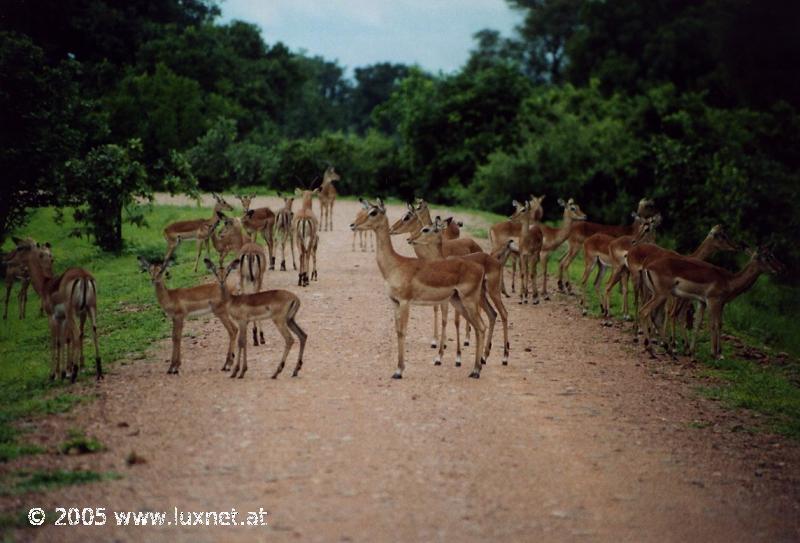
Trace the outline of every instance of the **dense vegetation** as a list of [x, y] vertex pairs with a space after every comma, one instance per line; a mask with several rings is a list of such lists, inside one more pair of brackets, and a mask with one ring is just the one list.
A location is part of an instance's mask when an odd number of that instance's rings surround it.
[[355, 68], [352, 80], [338, 63], [292, 51], [246, 22], [218, 23], [220, 9], [213, 0], [82, 1], [10, 0], [0, 15], [0, 166], [5, 174], [0, 193], [0, 241], [25, 221], [30, 207], [73, 204], [82, 227], [104, 250], [122, 250], [122, 220], [141, 220], [138, 203], [156, 190], [188, 191], [256, 184], [281, 190], [312, 181], [329, 162], [343, 174], [342, 192], [424, 197], [506, 213], [510, 199], [533, 193], [576, 197], [595, 220], [621, 223], [640, 196], [655, 197], [680, 248], [694, 245], [712, 223], [723, 222], [735, 236], [749, 242], [773, 242], [796, 272], [800, 254], [791, 236], [799, 230], [796, 189], [800, 184], [800, 86], [793, 60], [800, 57], [800, 4], [775, 0], [507, 0], [524, 18], [514, 37], [486, 29], [475, 34], [475, 47], [461, 71], [432, 75], [416, 67], [383, 63]]

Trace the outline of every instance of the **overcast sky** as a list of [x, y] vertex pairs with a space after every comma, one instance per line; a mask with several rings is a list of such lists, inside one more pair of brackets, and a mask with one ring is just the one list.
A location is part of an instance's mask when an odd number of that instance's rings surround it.
[[312, 55], [320, 55], [329, 60], [337, 60], [352, 73], [352, 68], [383, 61], [419, 65], [432, 72], [452, 72], [464, 64], [473, 45], [472, 34], [484, 28], [493, 28], [509, 36], [521, 16], [508, 8], [504, 0], [222, 0], [223, 22], [238, 18], [261, 26], [263, 38], [270, 44], [280, 40], [294, 51], [303, 50]]

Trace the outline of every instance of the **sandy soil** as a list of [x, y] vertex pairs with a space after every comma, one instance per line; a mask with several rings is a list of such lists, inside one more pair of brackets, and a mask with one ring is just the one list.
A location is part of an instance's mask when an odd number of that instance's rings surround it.
[[[24, 458], [3, 468], [62, 467], [119, 472], [121, 480], [65, 488], [41, 495], [0, 497], [1, 508], [106, 507], [110, 518], [104, 527], [61, 527], [47, 526], [18, 532], [19, 539], [39, 541], [246, 541], [410, 541], [433, 540], [468, 541], [785, 541], [800, 540], [800, 446], [782, 438], [748, 430], [759, 425], [758, 416], [726, 410], [696, 393], [705, 382], [699, 371], [674, 362], [646, 360], [625, 331], [579, 315], [574, 299], [558, 299], [536, 307], [509, 302], [512, 352], [509, 367], [500, 366], [501, 350], [495, 349], [479, 380], [468, 379], [469, 365], [453, 368], [454, 342], [449, 343], [444, 366], [432, 366], [431, 308], [412, 309], [404, 380], [390, 380], [397, 361], [392, 312], [372, 253], [352, 252], [349, 225], [359, 204], [339, 201], [335, 209], [335, 231], [322, 233], [318, 282], [298, 290], [296, 272], [270, 272], [268, 286], [296, 291], [303, 302], [297, 321], [310, 335], [301, 377], [269, 380], [283, 346], [277, 333], [268, 327], [267, 345], [250, 349], [250, 369], [244, 380], [232, 380], [219, 370], [225, 350], [223, 329], [216, 320], [196, 320], [187, 324], [181, 375], [168, 377], [169, 342], [157, 343], [148, 359], [114, 366], [104, 382], [81, 384], [97, 401], [36, 423], [35, 436], [46, 447], [62, 441], [68, 428], [82, 427], [109, 447], [104, 453], [71, 457], [41, 455]], [[168, 511], [168, 521], [175, 506], [181, 511], [268, 510], [268, 527], [117, 527], [111, 511]], [[125, 459], [132, 451], [146, 462], [128, 466]], [[398, 238], [396, 248], [410, 254], [408, 246]], [[296, 346], [289, 357], [288, 370], [296, 362]], [[255, 204], [278, 203], [262, 197]], [[402, 212], [390, 207], [390, 219]]]

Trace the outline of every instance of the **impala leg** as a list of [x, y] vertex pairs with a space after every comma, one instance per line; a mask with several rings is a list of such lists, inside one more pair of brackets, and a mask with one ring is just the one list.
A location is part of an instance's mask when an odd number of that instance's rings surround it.
[[56, 319], [52, 317], [48, 318], [50, 330], [51, 340], [51, 370], [50, 379], [53, 380], [56, 378], [58, 369], [57, 365], [58, 339], [58, 325]]
[[295, 271], [297, 270], [297, 266], [295, 258], [294, 234], [294, 232], [290, 230], [289, 235], [289, 243], [291, 251], [292, 256], [293, 270]]
[[[446, 344], [446, 333], [448, 314], [448, 309], [447, 304], [441, 304], [441, 335], [439, 338], [439, 346], [438, 350], [437, 355], [434, 361], [434, 365], [441, 365]], [[439, 308], [439, 306], [434, 306], [435, 309]]]
[[408, 322], [409, 312], [409, 302], [392, 300], [395, 304], [395, 325], [397, 338], [398, 356], [398, 366], [392, 378], [397, 379], [401, 379], [405, 366], [404, 357], [405, 339]]
[[589, 277], [596, 264], [598, 261], [596, 257], [590, 259], [587, 256], [584, 260], [584, 272], [581, 279], [581, 292], [580, 305], [582, 309], [582, 314], [586, 315], [588, 311], [586, 305], [586, 286]]
[[480, 294], [477, 296], [465, 301], [461, 300], [458, 296], [454, 296], [458, 301], [457, 310], [461, 309], [466, 320], [472, 324], [476, 334], [476, 341], [475, 362], [474, 367], [469, 376], [472, 378], [479, 378], [482, 367], [482, 348], [485, 335], [485, 325], [480, 316], [479, 308], [480, 306], [479, 299]]
[[314, 241], [314, 246], [313, 246], [311, 255], [312, 259], [312, 269], [311, 280], [318, 280], [317, 263], [317, 250], [319, 238]]
[[268, 251], [269, 263], [269, 270], [275, 270], [275, 258], [273, 253], [274, 247], [273, 223], [268, 223], [262, 232], [262, 237], [265, 239]]
[[78, 349], [79, 351], [79, 368], [83, 369], [85, 365], [83, 348], [84, 338], [85, 323], [87, 318], [87, 313], [88, 312], [84, 311], [80, 313], [79, 322]]
[[462, 362], [462, 358], [460, 327], [460, 317], [461, 313], [456, 310], [454, 313], [454, 324], [456, 332], [456, 351], [455, 366], [460, 367]]
[[167, 374], [177, 374], [179, 371], [181, 356], [181, 344], [183, 324], [183, 317], [173, 317], [172, 343], [172, 351], [171, 364], [168, 370]]
[[228, 333], [228, 347], [224, 364], [220, 371], [229, 371], [234, 361], [234, 351], [236, 344], [238, 333], [238, 329], [235, 323], [230, 318], [225, 310], [220, 308], [215, 308], [214, 313], [221, 322]]
[[[494, 304], [495, 310], [499, 313], [503, 328], [504, 343], [504, 347], [502, 363], [504, 365], [508, 365], [509, 351], [510, 347], [508, 337], [508, 314], [503, 302], [501, 294], [498, 287], [489, 288], [488, 294]], [[491, 343], [491, 338], [489, 340]]]
[[355, 246], [357, 234], [361, 231], [357, 232], [355, 231], [353, 232], [352, 245], [352, 252], [355, 252]]
[[497, 313], [490, 303], [488, 301], [485, 290], [482, 289], [481, 296], [481, 306], [489, 321], [488, 330], [485, 337], [484, 346], [484, 352], [480, 363], [485, 364], [489, 357], [491, 351], [493, 334], [496, 322]]
[[[22, 278], [19, 296], [19, 303], [20, 319], [24, 319], [26, 316], [26, 310], [28, 295], [28, 291], [30, 284], [30, 279], [31, 278], [27, 277], [23, 279]], [[43, 301], [40, 305], [40, 315], [44, 315], [43, 306]]]
[[[610, 316], [610, 294], [613, 288], [621, 279], [625, 267], [620, 266], [613, 269], [613, 271], [606, 284], [602, 298], [601, 305], [606, 316]], [[627, 313], [627, 299], [624, 298], [625, 307], [624, 312]]]
[[247, 321], [238, 323], [237, 344], [238, 356], [230, 376], [232, 379], [237, 377], [242, 378], [247, 368]]
[[273, 319], [273, 322], [284, 339], [285, 343], [283, 354], [280, 363], [271, 377], [272, 379], [276, 379], [283, 369], [289, 353], [294, 342], [294, 339], [287, 324], [286, 320], [282, 318], [283, 319]]
[[431, 348], [437, 348], [438, 344], [437, 342], [439, 335], [439, 313], [440, 305], [434, 305], [433, 308], [434, 317], [433, 320], [433, 338], [431, 342]]
[[[607, 270], [608, 270], [608, 266], [604, 265], [602, 261], [598, 260], [598, 270], [597, 275], [595, 278], [593, 288], [594, 286], [595, 295], [598, 300], [601, 300], [600, 289], [601, 284]], [[600, 302], [602, 307], [602, 300], [601, 302]], [[609, 315], [605, 315], [606, 317]]]
[[294, 370], [293, 369], [292, 377], [297, 377], [303, 364], [303, 356], [307, 338], [307, 334], [301, 329], [292, 316], [287, 322], [287, 323], [290, 328], [299, 338], [300, 344], [298, 360]]
[[511, 279], [511, 292], [514, 293], [515, 291], [515, 284], [516, 272], [518, 257], [512, 254], [511, 259], [512, 268]]
[[[630, 275], [626, 267], [622, 266], [620, 269], [622, 270], [621, 276], [622, 288], [623, 312], [623, 318], [627, 321], [632, 320], [629, 312], [629, 303], [628, 299], [629, 285], [629, 277]], [[606, 302], [606, 312], [609, 313], [609, 309], [608, 300]]]
[[543, 283], [542, 290], [542, 296], [545, 301], [550, 300], [549, 294], [547, 290], [547, 286], [548, 264], [550, 252], [548, 251], [540, 251], [540, 260], [542, 264]]
[[539, 294], [537, 282], [537, 269], [539, 262], [539, 252], [530, 255], [530, 283], [532, 294], [532, 299], [531, 303], [535, 305], [539, 304]]
[[580, 249], [580, 245], [576, 244], [570, 244], [568, 250], [559, 262], [559, 276], [558, 280], [559, 290], [566, 293], [571, 293], [571, 285], [569, 280], [568, 271], [570, 265], [577, 255]]
[[[4, 305], [4, 312], [3, 319], [7, 321], [8, 312], [8, 308], [12, 287], [13, 289], [14, 277], [10, 274], [8, 274], [5, 279], [6, 292]], [[20, 318], [22, 320], [23, 316], [22, 306], [20, 305], [19, 310]]]

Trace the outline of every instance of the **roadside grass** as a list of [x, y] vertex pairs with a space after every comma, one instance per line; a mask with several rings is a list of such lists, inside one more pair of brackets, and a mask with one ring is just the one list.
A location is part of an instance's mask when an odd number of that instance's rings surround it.
[[58, 446], [58, 451], [62, 454], [70, 455], [77, 454], [87, 454], [104, 451], [106, 447], [96, 439], [87, 435], [81, 430], [72, 429], [68, 431], [67, 439]]
[[[154, 206], [145, 213], [148, 226], [141, 228], [130, 225], [124, 227], [125, 250], [117, 255], [102, 252], [85, 239], [70, 237], [69, 233], [74, 227], [69, 210], [65, 210], [63, 224], [56, 224], [56, 210], [47, 208], [35, 211], [29, 224], [14, 234], [18, 236], [31, 236], [41, 242], [49, 241], [53, 244], [54, 271], [58, 273], [72, 266], [82, 266], [94, 275], [98, 284], [98, 325], [100, 349], [104, 371], [113, 370], [113, 361], [140, 357], [154, 341], [168, 336], [170, 328], [155, 300], [153, 288], [145, 274], [140, 273], [136, 256], [142, 254], [155, 258], [163, 258], [165, 243], [161, 232], [164, 225], [173, 221], [207, 215], [206, 210], [195, 207]], [[39, 299], [31, 287], [29, 293], [26, 319], [19, 320], [16, 294], [19, 288], [16, 284], [11, 297], [8, 320], [0, 322], [0, 463], [23, 454], [42, 452], [39, 448], [25, 443], [17, 422], [21, 419], [66, 411], [85, 398], [77, 394], [67, 382], [49, 380], [50, 367], [49, 332], [46, 318], [39, 315]], [[176, 253], [181, 265], [171, 268], [170, 287], [189, 286], [205, 279], [204, 269], [193, 273], [194, 242], [182, 244]], [[88, 327], [84, 348], [87, 363], [80, 379], [89, 381], [93, 379], [94, 357], [90, 331]], [[4, 252], [10, 250], [13, 245], [9, 239], [3, 247]]]

